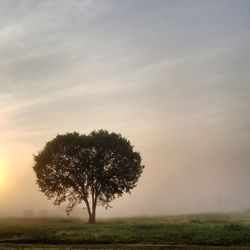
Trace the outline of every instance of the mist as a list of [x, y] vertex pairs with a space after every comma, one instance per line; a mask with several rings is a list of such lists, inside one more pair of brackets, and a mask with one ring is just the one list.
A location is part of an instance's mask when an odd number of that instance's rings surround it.
[[250, 208], [249, 192], [250, 188], [250, 119], [249, 115], [250, 99], [250, 25], [250, 5], [249, 1], [163, 1], [39, 1], [5, 1], [0, 2], [0, 80], [0, 175], [0, 216], [21, 216], [32, 209], [34, 216], [46, 211], [52, 214], [59, 210], [39, 190], [32, 167], [34, 155], [44, 147], [45, 143], [61, 133], [77, 131], [86, 135], [94, 130], [103, 129], [120, 133], [129, 140], [141, 154], [145, 168], [136, 188], [130, 194], [113, 201], [111, 209], [98, 208], [97, 215], [101, 217], [111, 217], [242, 211]]

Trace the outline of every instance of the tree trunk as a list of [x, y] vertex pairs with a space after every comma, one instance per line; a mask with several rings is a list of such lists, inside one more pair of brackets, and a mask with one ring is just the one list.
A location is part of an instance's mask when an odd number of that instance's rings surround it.
[[[91, 224], [95, 224], [96, 222], [96, 202], [95, 193], [93, 189], [92, 190], [91, 195], [92, 201], [92, 205], [91, 209], [89, 205], [89, 218], [88, 223]], [[91, 210], [92, 207], [92, 212]]]
[[83, 199], [85, 202], [87, 209], [88, 214], [89, 216], [88, 223], [91, 224], [95, 224], [96, 222], [96, 209], [97, 201], [97, 197], [95, 197], [93, 190], [91, 196], [92, 200], [91, 204], [86, 196]]
[[96, 205], [94, 202], [94, 205], [92, 207], [92, 212], [90, 208], [87, 209], [88, 211], [89, 218], [88, 221], [89, 224], [95, 224], [96, 222]]
[[95, 214], [91, 214], [89, 217], [88, 223], [91, 224], [95, 224], [96, 222]]

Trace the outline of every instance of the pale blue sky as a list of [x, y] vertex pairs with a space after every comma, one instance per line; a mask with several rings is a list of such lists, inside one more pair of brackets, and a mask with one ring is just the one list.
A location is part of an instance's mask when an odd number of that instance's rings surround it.
[[[30, 165], [32, 165], [32, 156], [49, 140], [58, 133], [75, 130], [83, 133], [102, 128], [121, 133], [130, 139], [142, 155], [146, 169], [138, 187], [132, 196], [117, 202], [117, 209], [112, 210], [109, 214], [158, 213], [180, 213], [196, 211], [216, 210], [216, 193], [222, 193], [224, 198], [224, 210], [242, 209], [250, 206], [249, 196], [250, 158], [250, 118], [249, 114], [250, 100], [250, 1], [238, 1], [222, 0], [218, 1], [192, 0], [183, 1], [151, 0], [125, 1], [121, 0], [89, 1], [22, 1], [2, 0], [0, 4], [0, 143], [2, 153], [8, 162], [8, 178], [15, 178], [16, 187], [24, 180], [26, 184], [19, 196], [25, 198], [28, 191], [36, 204], [41, 200]], [[165, 193], [165, 199], [158, 199], [155, 193]], [[126, 209], [137, 202], [137, 209]], [[46, 207], [49, 202], [44, 199], [41, 205]], [[7, 192], [14, 192], [15, 186]]]

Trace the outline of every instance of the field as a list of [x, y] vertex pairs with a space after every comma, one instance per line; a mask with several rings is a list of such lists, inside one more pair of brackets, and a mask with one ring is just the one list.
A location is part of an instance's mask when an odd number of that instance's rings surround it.
[[93, 249], [117, 248], [122, 249], [156, 249], [223, 249], [222, 246], [234, 246], [230, 249], [250, 249], [250, 213], [237, 213], [233, 214], [207, 214], [159, 217], [147, 217], [106, 219], [100, 219], [96, 225], [89, 225], [85, 221], [78, 219], [50, 218], [34, 218], [30, 219], [16, 218], [0, 219], [0, 249], [5, 249], [8, 247], [14, 249], [18, 248], [23, 249], [46, 249], [50, 247], [52, 249], [80, 249], [84, 248]]

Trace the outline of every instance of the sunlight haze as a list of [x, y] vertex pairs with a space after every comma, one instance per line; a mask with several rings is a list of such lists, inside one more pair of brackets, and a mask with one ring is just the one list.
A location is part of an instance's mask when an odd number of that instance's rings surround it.
[[199, 0], [175, 1], [166, 0], [150, 1], [146, 0], [62, 1], [28, 1], [2, 0], [0, 4], [0, 188], [0, 216], [22, 216], [25, 210], [33, 210], [35, 214], [42, 210], [54, 211], [56, 207], [39, 190], [32, 167], [34, 155], [44, 147], [45, 143], [59, 134], [76, 131], [85, 134], [101, 129], [120, 133], [130, 141], [141, 154], [145, 168], [136, 188], [128, 195], [113, 201], [111, 209], [97, 208], [99, 217], [182, 214], [200, 212], [217, 212], [240, 211], [250, 208], [250, 115], [250, 1], [245, 0], [237, 1], [230, 0], [212, 1]]
[[0, 161], [0, 189], [3, 189], [5, 179], [5, 175], [4, 170], [5, 172], [6, 166], [4, 164], [3, 160], [1, 158]]

